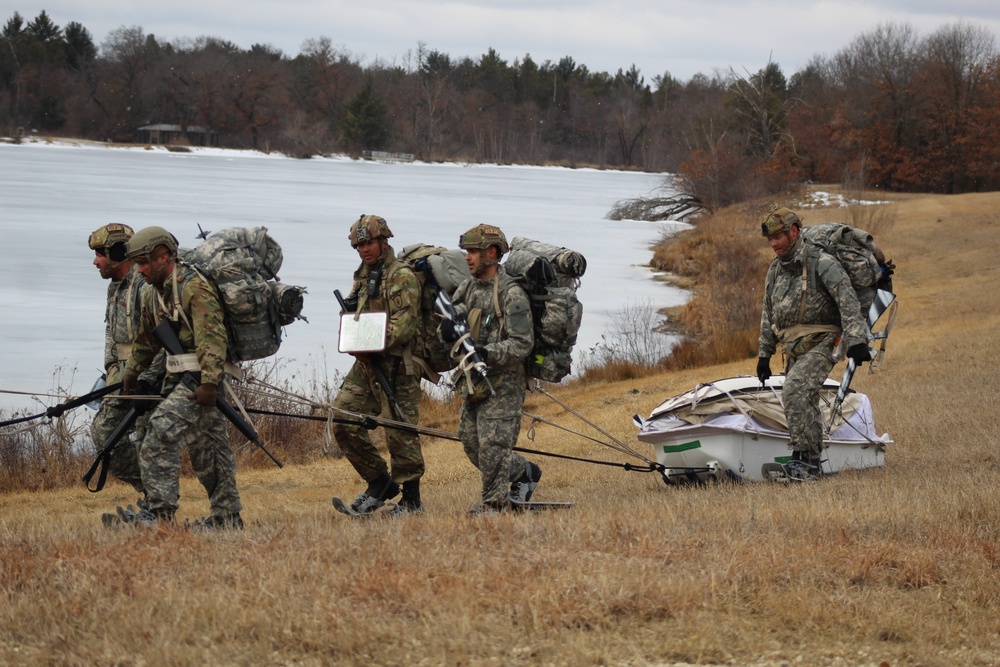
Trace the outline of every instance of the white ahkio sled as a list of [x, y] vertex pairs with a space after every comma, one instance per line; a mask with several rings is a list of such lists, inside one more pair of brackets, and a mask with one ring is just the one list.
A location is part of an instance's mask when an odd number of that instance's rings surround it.
[[[775, 470], [780, 470], [792, 458], [782, 400], [783, 374], [769, 378], [763, 385], [755, 376], [740, 376], [698, 384], [694, 389], [668, 399], [655, 408], [645, 420], [636, 415], [633, 420], [639, 429], [637, 439], [652, 446], [656, 460], [664, 469], [667, 482], [702, 482], [710, 480], [763, 481], [776, 479]], [[878, 436], [871, 403], [868, 396], [848, 389], [855, 370], [854, 360], [850, 360], [841, 383], [829, 378], [822, 384], [820, 405], [826, 426], [823, 444], [822, 474], [884, 466], [886, 447], [894, 444], [887, 432]], [[874, 350], [873, 368], [882, 360], [886, 341], [895, 317], [896, 303], [890, 292], [880, 289], [867, 318], [871, 329], [885, 311], [889, 311], [884, 329], [871, 335], [874, 342], [881, 342], [880, 350]]]

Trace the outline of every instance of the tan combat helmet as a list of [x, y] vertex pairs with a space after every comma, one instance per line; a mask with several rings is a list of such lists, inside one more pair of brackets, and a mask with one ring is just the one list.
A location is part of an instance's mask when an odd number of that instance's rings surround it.
[[177, 239], [169, 232], [161, 227], [153, 226], [141, 229], [134, 234], [127, 244], [128, 258], [133, 259], [140, 257], [150, 257], [156, 248], [161, 245], [165, 246], [172, 254], [176, 255], [178, 244]]
[[352, 224], [349, 235], [349, 239], [352, 247], [355, 248], [360, 245], [381, 237], [387, 239], [393, 237], [385, 219], [379, 216], [362, 214], [356, 222]]
[[761, 225], [762, 234], [766, 237], [782, 231], [788, 232], [792, 227], [798, 225], [801, 229], [801, 221], [799, 217], [789, 209], [784, 207], [775, 207], [770, 211]]
[[509, 244], [503, 232], [496, 226], [484, 224], [479, 224], [461, 235], [459, 241], [459, 247], [463, 249], [479, 249], [484, 250], [492, 246], [498, 246], [500, 256], [509, 252]]
[[103, 226], [91, 233], [88, 242], [89, 247], [113, 262], [122, 262], [127, 258], [126, 244], [134, 233], [133, 229], [127, 225], [119, 223], [112, 223]]

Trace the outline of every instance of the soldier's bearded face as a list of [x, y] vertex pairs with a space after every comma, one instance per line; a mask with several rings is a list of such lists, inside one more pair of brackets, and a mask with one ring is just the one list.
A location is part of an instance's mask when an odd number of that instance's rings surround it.
[[159, 286], [163, 285], [169, 272], [167, 270], [167, 266], [172, 257], [166, 252], [162, 252], [154, 258], [141, 257], [136, 259], [137, 270], [147, 283], [155, 286]]
[[483, 261], [483, 250], [474, 248], [468, 248], [466, 251], [466, 262], [471, 274], [476, 277], [480, 277], [485, 267]]
[[111, 263], [107, 256], [95, 251], [95, 258], [92, 264], [99, 269], [100, 274], [103, 279], [111, 279], [113, 270], [110, 265]]

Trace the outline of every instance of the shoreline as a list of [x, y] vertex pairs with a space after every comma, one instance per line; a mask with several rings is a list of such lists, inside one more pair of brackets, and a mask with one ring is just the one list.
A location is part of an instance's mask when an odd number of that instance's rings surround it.
[[466, 162], [455, 160], [439, 160], [435, 161], [413, 160], [405, 162], [354, 157], [345, 153], [336, 153], [300, 158], [277, 151], [270, 152], [253, 149], [195, 146], [106, 142], [97, 140], [37, 135], [20, 139], [12, 137], [0, 137], [0, 145], [29, 145], [39, 147], [96, 148], [172, 153], [176, 154], [237, 156], [260, 159], [285, 159], [305, 162], [313, 160], [318, 161], [350, 162], [380, 164], [411, 164], [423, 166], [456, 167], [468, 168], [481, 167], [528, 169], [551, 169], [573, 171], [591, 171], [603, 173], [644, 174], [653, 176], [672, 177], [671, 172], [654, 172], [635, 169], [611, 169], [590, 165], [575, 167], [560, 165], [545, 165], [521, 163]]

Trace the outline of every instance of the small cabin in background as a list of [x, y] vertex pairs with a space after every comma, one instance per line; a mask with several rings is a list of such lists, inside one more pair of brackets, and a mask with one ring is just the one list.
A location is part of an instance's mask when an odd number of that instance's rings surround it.
[[219, 133], [200, 126], [189, 126], [185, 128], [175, 124], [153, 124], [138, 128], [137, 135], [137, 143], [148, 144], [170, 145], [219, 146]]
[[413, 162], [415, 158], [414, 154], [406, 153], [395, 153], [380, 151], [369, 151], [365, 150], [362, 154], [363, 159], [389, 163], [396, 162]]

